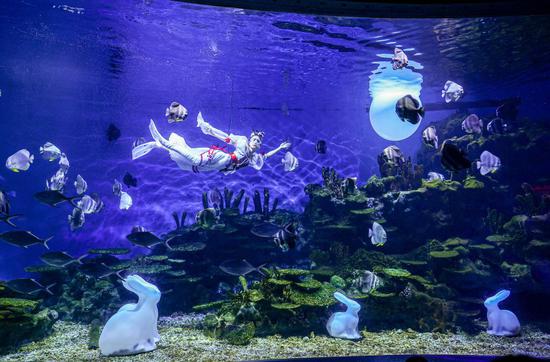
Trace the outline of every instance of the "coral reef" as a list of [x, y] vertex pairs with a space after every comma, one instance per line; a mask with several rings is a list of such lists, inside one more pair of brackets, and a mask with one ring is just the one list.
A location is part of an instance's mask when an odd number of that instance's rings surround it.
[[[40, 301], [10, 297], [0, 297], [0, 354], [15, 349], [25, 342], [33, 341], [41, 339], [51, 333], [52, 327], [57, 318], [57, 313], [52, 310], [40, 308]], [[2, 291], [0, 286], [0, 288], [0, 294]]]
[[[322, 325], [319, 325], [319, 319], [326, 318], [326, 307], [336, 303], [332, 295], [336, 289], [332, 284], [315, 279], [308, 270], [300, 269], [262, 269], [266, 275], [262, 280], [252, 283], [249, 287], [245, 277], [240, 277], [241, 290], [231, 294], [227, 300], [195, 306], [196, 311], [215, 309], [216, 313], [207, 315], [203, 324], [206, 334], [227, 339], [230, 343], [246, 344], [255, 335], [263, 335], [277, 333], [286, 335], [299, 334], [305, 331], [321, 331]], [[235, 334], [241, 336], [236, 339]], [[232, 335], [228, 340], [227, 335]]]

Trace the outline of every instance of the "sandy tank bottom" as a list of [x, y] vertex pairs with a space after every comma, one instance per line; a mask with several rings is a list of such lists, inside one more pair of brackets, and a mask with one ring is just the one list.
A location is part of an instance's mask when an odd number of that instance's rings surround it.
[[109, 358], [101, 357], [98, 349], [88, 349], [88, 334], [89, 326], [70, 322], [58, 321], [54, 326], [52, 335], [40, 341], [24, 345], [17, 352], [0, 357], [0, 361], [78, 361], [85, 360], [120, 361], [232, 361], [310, 357], [369, 355], [420, 354], [493, 355], [518, 354], [526, 354], [539, 357], [550, 357], [550, 334], [543, 333], [538, 328], [526, 326], [520, 336], [512, 338], [493, 337], [485, 333], [475, 335], [444, 333], [421, 333], [410, 330], [394, 330], [376, 333], [363, 330], [361, 340], [353, 341], [331, 338], [325, 335], [317, 336], [284, 338], [276, 335], [264, 338], [254, 338], [248, 346], [234, 346], [220, 340], [206, 337], [198, 327], [200, 316], [183, 315], [174, 317], [165, 317], [160, 319], [158, 328], [162, 338], [155, 351], [133, 356]]

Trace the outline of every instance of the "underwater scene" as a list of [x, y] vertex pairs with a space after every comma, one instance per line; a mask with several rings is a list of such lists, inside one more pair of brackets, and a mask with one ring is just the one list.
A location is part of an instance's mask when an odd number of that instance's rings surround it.
[[480, 356], [475, 362], [506, 355], [550, 356], [550, 117], [550, 29], [548, 16], [447, 19], [375, 19], [254, 11], [162, 0], [126, 1], [74, 1], [68, 5], [50, 1], [8, 0], [0, 4], [0, 158], [6, 165], [0, 168], [0, 361], [71, 361], [90, 360], [149, 361], [230, 361], [355, 356], [408, 356], [413, 355]]

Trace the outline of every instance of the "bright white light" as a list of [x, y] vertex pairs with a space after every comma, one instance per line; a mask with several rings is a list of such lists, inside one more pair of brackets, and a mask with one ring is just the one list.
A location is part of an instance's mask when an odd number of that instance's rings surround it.
[[[397, 141], [405, 139], [411, 136], [419, 127], [420, 123], [414, 125], [408, 122], [401, 121], [395, 112], [395, 105], [398, 99], [408, 94], [419, 100], [422, 80], [422, 76], [418, 73], [408, 68], [422, 69], [421, 64], [409, 60], [409, 67], [397, 70], [393, 70], [390, 61], [385, 61], [375, 62], [379, 65], [370, 77], [369, 90], [372, 100], [369, 113], [371, 124], [378, 135], [387, 140], [393, 141]], [[380, 54], [379, 56], [383, 58], [391, 58], [392, 54]]]

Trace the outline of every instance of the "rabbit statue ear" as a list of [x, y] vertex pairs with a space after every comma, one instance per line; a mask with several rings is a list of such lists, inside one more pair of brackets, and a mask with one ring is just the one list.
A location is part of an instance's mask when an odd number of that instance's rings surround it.
[[352, 301], [348, 298], [343, 294], [339, 292], [335, 292], [334, 295], [335, 298], [342, 303], [347, 305]]
[[494, 297], [497, 301], [501, 301], [506, 299], [510, 295], [510, 291], [508, 290], [502, 290], [498, 292]]
[[505, 300], [510, 295], [510, 291], [508, 290], [502, 290], [495, 294], [494, 296], [490, 297], [485, 300], [484, 304], [488, 305], [493, 304], [499, 303], [501, 301]]

